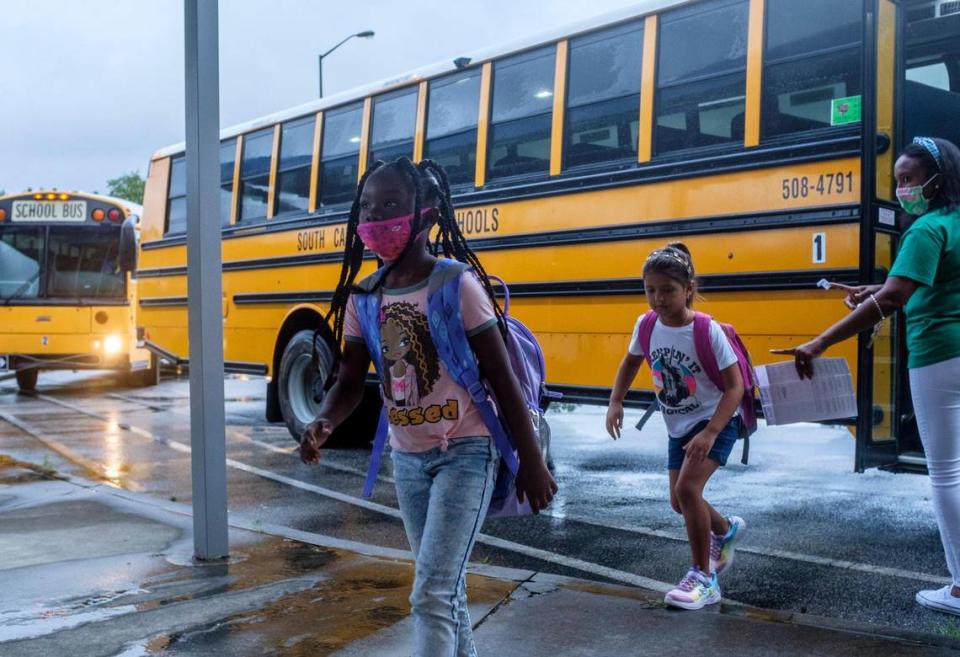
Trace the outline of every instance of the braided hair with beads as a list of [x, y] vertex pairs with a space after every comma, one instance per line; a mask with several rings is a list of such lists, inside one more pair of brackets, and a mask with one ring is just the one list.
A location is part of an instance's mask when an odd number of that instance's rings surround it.
[[432, 254], [454, 259], [469, 265], [476, 273], [493, 305], [501, 334], [506, 336], [506, 320], [486, 273], [476, 254], [471, 250], [456, 218], [452, 203], [449, 183], [446, 173], [440, 164], [431, 160], [423, 160], [417, 165], [404, 156], [388, 163], [378, 161], [372, 164], [360, 179], [347, 222], [344, 253], [338, 283], [323, 323], [314, 333], [314, 362], [316, 363], [316, 345], [320, 332], [327, 326], [331, 327], [334, 350], [334, 361], [326, 387], [330, 387], [335, 380], [342, 355], [341, 348], [347, 306], [351, 293], [375, 291], [381, 287], [387, 276], [405, 257], [413, 246], [423, 226], [415, 226], [401, 255], [384, 268], [370, 290], [358, 290], [354, 284], [364, 259], [364, 245], [357, 231], [360, 213], [360, 200], [365, 184], [374, 173], [389, 170], [401, 172], [410, 183], [414, 198], [413, 216], [419, 223], [421, 209], [436, 204], [439, 213], [436, 236], [430, 250]]

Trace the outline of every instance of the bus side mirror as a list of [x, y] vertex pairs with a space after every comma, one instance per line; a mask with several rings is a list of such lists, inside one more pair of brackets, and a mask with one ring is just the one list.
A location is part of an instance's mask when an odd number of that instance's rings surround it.
[[138, 262], [138, 237], [136, 224], [139, 218], [135, 215], [131, 215], [125, 220], [121, 226], [119, 252], [119, 265], [122, 272], [136, 272]]

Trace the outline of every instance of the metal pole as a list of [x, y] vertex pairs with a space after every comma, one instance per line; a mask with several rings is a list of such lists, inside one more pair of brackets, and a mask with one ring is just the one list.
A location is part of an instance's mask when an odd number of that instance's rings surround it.
[[189, 353], [192, 465], [192, 487], [195, 559], [202, 560], [220, 559], [228, 555], [224, 390], [221, 260], [219, 209], [219, 90], [218, 67], [218, 0], [184, 0], [185, 22], [186, 160]]

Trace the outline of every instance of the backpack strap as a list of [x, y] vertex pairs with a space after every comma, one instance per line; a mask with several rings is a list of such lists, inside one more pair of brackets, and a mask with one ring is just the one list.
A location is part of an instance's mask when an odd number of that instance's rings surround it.
[[650, 356], [650, 350], [652, 334], [658, 317], [655, 311], [649, 310], [641, 317], [638, 332], [638, 341], [644, 357], [651, 366], [652, 362]]
[[[352, 295], [362, 334], [370, 356], [378, 375], [382, 381], [382, 371], [380, 329], [379, 317], [381, 305], [381, 295], [377, 293], [358, 293]], [[381, 459], [389, 431], [385, 404], [381, 409], [362, 495], [368, 499], [372, 494], [372, 490], [379, 472]], [[364, 289], [371, 289], [375, 274], [362, 281], [369, 284]]]
[[463, 274], [468, 268], [465, 264], [440, 257], [431, 275], [428, 297], [428, 318], [431, 334], [439, 357], [451, 376], [468, 392], [481, 415], [500, 453], [504, 463], [512, 474], [516, 475], [519, 465], [513, 444], [506, 432], [480, 375], [478, 362], [467, 337], [461, 311], [460, 281]]
[[710, 336], [711, 323], [712, 319], [709, 315], [696, 311], [694, 321], [694, 340], [697, 357], [707, 376], [714, 385], [722, 392], [724, 388], [723, 378], [720, 371], [716, 355], [712, 347]]

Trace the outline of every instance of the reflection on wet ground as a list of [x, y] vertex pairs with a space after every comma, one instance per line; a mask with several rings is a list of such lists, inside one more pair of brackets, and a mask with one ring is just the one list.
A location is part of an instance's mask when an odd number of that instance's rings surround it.
[[[187, 540], [190, 518], [165, 511], [136, 509], [132, 502], [97, 486], [87, 488], [61, 481], [51, 481], [42, 469], [6, 456], [0, 458], [4, 494], [0, 499], [0, 570], [7, 586], [0, 604], [0, 640], [4, 657], [27, 655], [68, 655], [72, 657], [168, 655], [279, 655], [320, 657], [331, 654], [364, 637], [394, 625], [408, 616], [412, 571], [409, 562], [369, 557], [252, 532], [231, 531], [231, 555], [229, 561], [198, 564], [191, 560], [192, 544]], [[467, 579], [472, 603], [494, 605], [507, 596], [517, 583], [472, 575]]]

